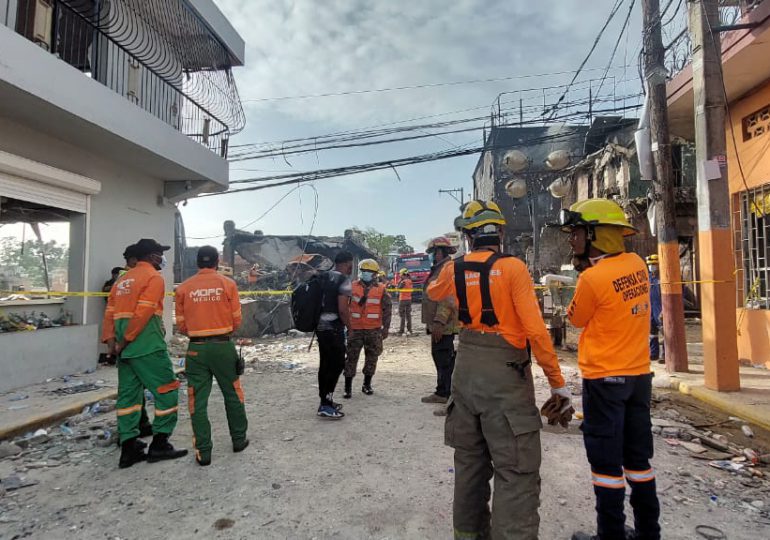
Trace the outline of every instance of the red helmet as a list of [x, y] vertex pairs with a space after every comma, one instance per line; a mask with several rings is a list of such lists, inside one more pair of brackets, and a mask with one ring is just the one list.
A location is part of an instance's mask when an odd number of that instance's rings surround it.
[[441, 236], [435, 238], [430, 241], [426, 250], [427, 253], [431, 253], [438, 248], [446, 248], [449, 254], [453, 254], [457, 251], [456, 247], [452, 245], [451, 241], [445, 236]]

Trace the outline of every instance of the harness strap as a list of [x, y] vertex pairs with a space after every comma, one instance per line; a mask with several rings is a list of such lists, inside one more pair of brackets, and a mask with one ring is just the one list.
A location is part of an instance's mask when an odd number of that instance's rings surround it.
[[467, 261], [462, 257], [454, 261], [454, 275], [456, 292], [458, 299], [458, 312], [459, 320], [465, 324], [469, 324], [473, 321], [468, 306], [465, 271], [479, 272], [479, 281], [482, 304], [481, 323], [492, 328], [499, 323], [495, 313], [491, 297], [489, 276], [492, 267], [496, 261], [510, 255], [494, 252], [487, 260], [482, 262]]

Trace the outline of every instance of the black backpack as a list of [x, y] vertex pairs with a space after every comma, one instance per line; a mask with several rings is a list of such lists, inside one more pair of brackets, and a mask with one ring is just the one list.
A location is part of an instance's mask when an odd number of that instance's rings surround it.
[[323, 307], [324, 289], [327, 283], [327, 273], [312, 275], [308, 280], [302, 283], [292, 292], [291, 301], [291, 310], [294, 322], [295, 328], [302, 332], [312, 332], [316, 330]]

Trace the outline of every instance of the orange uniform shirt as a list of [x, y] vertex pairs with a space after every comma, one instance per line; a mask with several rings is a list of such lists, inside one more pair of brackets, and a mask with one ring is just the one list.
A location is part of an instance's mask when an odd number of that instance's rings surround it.
[[[136, 351], [154, 347], [151, 342], [158, 342], [157, 336], [152, 336], [148, 334], [144, 340], [134, 343], [150, 322], [153, 316], [162, 317], [165, 288], [163, 277], [152, 265], [146, 262], [139, 262], [135, 267], [119, 277], [111, 289], [103, 321], [102, 334], [102, 342], [111, 339], [121, 339], [134, 344], [125, 350], [123, 356], [128, 357]], [[120, 331], [116, 333], [116, 323], [120, 323]], [[160, 335], [160, 326], [153, 332]], [[160, 342], [163, 342], [161, 334]]]
[[630, 376], [650, 373], [649, 342], [650, 316], [649, 279], [645, 263], [637, 254], [623, 253], [619, 255], [602, 259], [582, 273], [578, 280], [575, 295], [568, 311], [568, 318], [575, 327], [584, 328], [579, 340], [578, 351], [578, 362], [584, 379], [594, 379], [615, 376]]
[[[517, 258], [509, 257], [497, 260], [490, 271], [490, 292], [495, 313], [499, 323], [492, 328], [481, 323], [481, 297], [478, 272], [466, 271], [466, 291], [469, 311], [472, 319], [470, 324], [459, 323], [462, 327], [472, 330], [499, 334], [514, 347], [524, 349], [529, 338], [534, 356], [548, 378], [551, 387], [559, 388], [565, 385], [549, 333], [543, 321], [531, 278], [524, 263]], [[435, 281], [431, 282], [427, 289], [428, 296], [431, 300], [440, 301], [450, 296], [458, 303], [454, 279], [454, 261], [447, 262]], [[464, 257], [466, 261], [485, 262], [491, 255], [491, 251], [474, 251]]]
[[221, 335], [231, 333], [240, 326], [242, 316], [237, 287], [233, 280], [219, 274], [213, 269], [203, 268], [195, 275], [178, 286], [175, 293], [176, 300], [175, 307], [177, 326], [180, 332], [192, 337], [200, 337]]
[[413, 283], [411, 279], [405, 278], [400, 281], [398, 287], [400, 289], [406, 289], [409, 291], [401, 292], [399, 294], [399, 301], [401, 302], [412, 301], [412, 294], [411, 290], [413, 287]]

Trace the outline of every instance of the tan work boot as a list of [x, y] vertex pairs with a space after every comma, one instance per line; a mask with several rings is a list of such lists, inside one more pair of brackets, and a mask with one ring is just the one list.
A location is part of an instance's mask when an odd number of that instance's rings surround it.
[[422, 403], [425, 403], [446, 404], [448, 400], [448, 397], [443, 397], [434, 393], [424, 397], [420, 399]]

